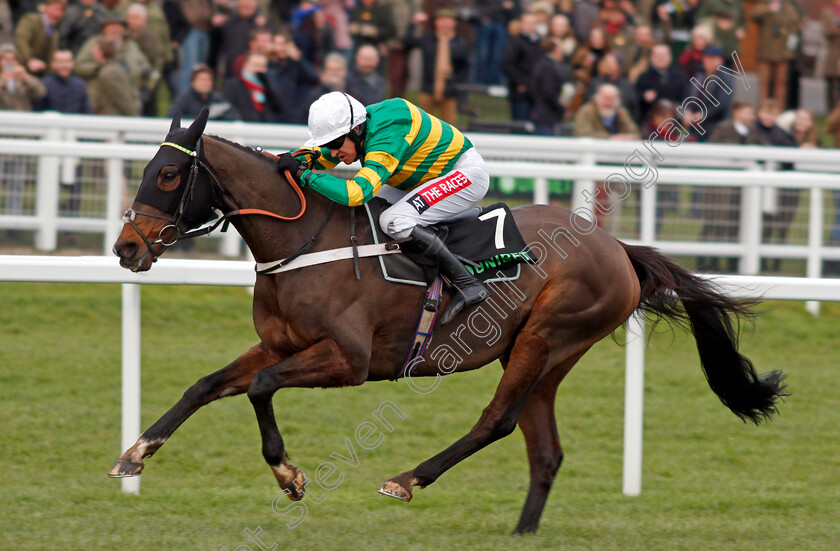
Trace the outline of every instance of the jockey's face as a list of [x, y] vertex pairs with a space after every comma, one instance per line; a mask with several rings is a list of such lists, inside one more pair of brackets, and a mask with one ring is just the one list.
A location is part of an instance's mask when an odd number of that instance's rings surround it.
[[[349, 165], [358, 160], [358, 154], [354, 142], [349, 137], [345, 136], [341, 147], [336, 149], [330, 148], [330, 155], [335, 158], [337, 158], [342, 162]], [[359, 132], [360, 126], [356, 126], [355, 130]]]
[[353, 163], [358, 157], [354, 143], [349, 138], [345, 136], [344, 141], [341, 147], [337, 149], [330, 149], [330, 156], [337, 158], [342, 162], [348, 165]]

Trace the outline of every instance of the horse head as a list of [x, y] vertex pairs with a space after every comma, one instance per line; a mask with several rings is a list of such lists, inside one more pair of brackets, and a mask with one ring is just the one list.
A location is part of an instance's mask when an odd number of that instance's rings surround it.
[[124, 226], [113, 248], [114, 253], [119, 257], [121, 265], [134, 271], [145, 271], [150, 269], [153, 262], [181, 237], [185, 231], [198, 227], [215, 217], [213, 191], [206, 172], [198, 169], [204, 164], [201, 160], [201, 137], [207, 122], [208, 112], [205, 108], [188, 128], [181, 128], [180, 113], [175, 114], [166, 138], [153, 158], [145, 167], [141, 184], [131, 208], [123, 216]]

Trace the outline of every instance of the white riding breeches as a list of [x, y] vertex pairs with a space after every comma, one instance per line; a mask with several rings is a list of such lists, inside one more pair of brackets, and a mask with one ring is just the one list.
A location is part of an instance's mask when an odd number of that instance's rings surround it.
[[377, 195], [393, 205], [381, 213], [379, 223], [384, 232], [396, 239], [408, 237], [415, 225], [427, 226], [447, 220], [469, 209], [478, 203], [486, 195], [489, 185], [489, 175], [484, 160], [474, 147], [463, 153], [456, 163], [452, 171], [431, 180], [408, 192], [404, 192], [385, 184]]

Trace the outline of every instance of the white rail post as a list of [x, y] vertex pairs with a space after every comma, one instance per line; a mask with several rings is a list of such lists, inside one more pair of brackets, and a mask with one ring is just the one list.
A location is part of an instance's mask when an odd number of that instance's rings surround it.
[[241, 251], [242, 239], [237, 230], [231, 225], [228, 229], [226, 233], [222, 234], [220, 246], [220, 254], [229, 258], [235, 258], [239, 256]]
[[[140, 436], [141, 411], [140, 392], [140, 370], [141, 348], [140, 344], [141, 328], [141, 288], [139, 284], [122, 284], [122, 394], [121, 453], [131, 447]], [[140, 477], [134, 477], [121, 479], [122, 491], [127, 494], [138, 495], [140, 491]]]
[[[760, 271], [760, 256], [759, 249], [761, 242], [762, 211], [761, 207], [762, 197], [761, 187], [754, 185], [750, 185], [742, 187], [741, 223], [741, 235], [742, 253], [739, 272], [744, 275], [757, 275]], [[757, 172], [761, 170], [757, 162], [751, 162], [748, 170]]]
[[643, 417], [644, 379], [645, 332], [645, 316], [641, 310], [637, 310], [627, 321], [626, 332], [625, 412], [624, 417], [623, 491], [624, 495], [635, 496], [641, 494], [642, 461]]
[[640, 206], [639, 210], [640, 216], [640, 240], [643, 245], [653, 245], [656, 238], [656, 213], [657, 185], [646, 187], [642, 183], [640, 197]]
[[547, 179], [542, 177], [534, 178], [534, 191], [533, 200], [534, 204], [549, 205], [549, 191]]
[[[114, 158], [106, 160], [107, 174], [106, 211], [106, 225], [104, 236], [103, 250], [105, 255], [112, 255], [111, 250], [120, 233], [122, 226], [123, 203], [125, 164], [125, 160]], [[119, 137], [115, 137], [114, 141], [121, 141]]]
[[[572, 200], [571, 207], [573, 211], [581, 207], [587, 208], [592, 216], [591, 220], [596, 220], [595, 205], [590, 201], [586, 201], [585, 190], [592, 197], [595, 190], [595, 182], [592, 180], [575, 180], [573, 186]], [[582, 154], [578, 164], [582, 166], [594, 166], [596, 162], [595, 151], [588, 151]], [[605, 177], [608, 175], [605, 172]]]
[[[60, 163], [59, 157], [49, 155], [41, 155], [37, 161], [36, 214], [39, 221], [39, 226], [35, 236], [35, 248], [44, 251], [53, 251], [57, 248], [58, 226]], [[55, 126], [47, 130], [45, 138], [50, 141], [61, 141], [61, 130]]]
[[[807, 277], [812, 278], [820, 278], [822, 274], [822, 262], [821, 251], [823, 240], [824, 206], [824, 195], [822, 189], [818, 188], [810, 188], [810, 198], [808, 244], [808, 254], [806, 270]], [[817, 317], [820, 312], [820, 302], [814, 301], [807, 301], [805, 306], [807, 311]]]

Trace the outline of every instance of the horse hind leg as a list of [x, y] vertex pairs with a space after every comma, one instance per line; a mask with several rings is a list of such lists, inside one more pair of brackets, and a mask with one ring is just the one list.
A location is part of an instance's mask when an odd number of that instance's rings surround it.
[[514, 534], [533, 533], [537, 531], [538, 524], [555, 478], [563, 459], [563, 453], [557, 429], [554, 408], [557, 386], [582, 355], [575, 356], [557, 366], [544, 377], [527, 400], [519, 419], [519, 426], [525, 438], [530, 470], [530, 484], [528, 494]]
[[518, 336], [511, 354], [511, 358], [492, 400], [470, 432], [440, 453], [418, 465], [415, 469], [401, 474], [385, 482], [379, 489], [379, 493], [407, 501], [412, 498], [412, 491], [415, 486], [425, 487], [432, 483], [448, 469], [493, 442], [506, 436], [515, 430], [518, 419], [528, 397], [539, 380], [550, 353], [548, 345], [539, 334], [524, 332]]
[[142, 459], [152, 456], [166, 441], [182, 423], [201, 407], [219, 398], [244, 393], [248, 388], [255, 373], [270, 365], [277, 363], [277, 359], [269, 354], [260, 343], [227, 366], [199, 380], [187, 390], [179, 401], [138, 438], [137, 442], [122, 454], [108, 473], [110, 477], [120, 478], [140, 475], [145, 465]]

